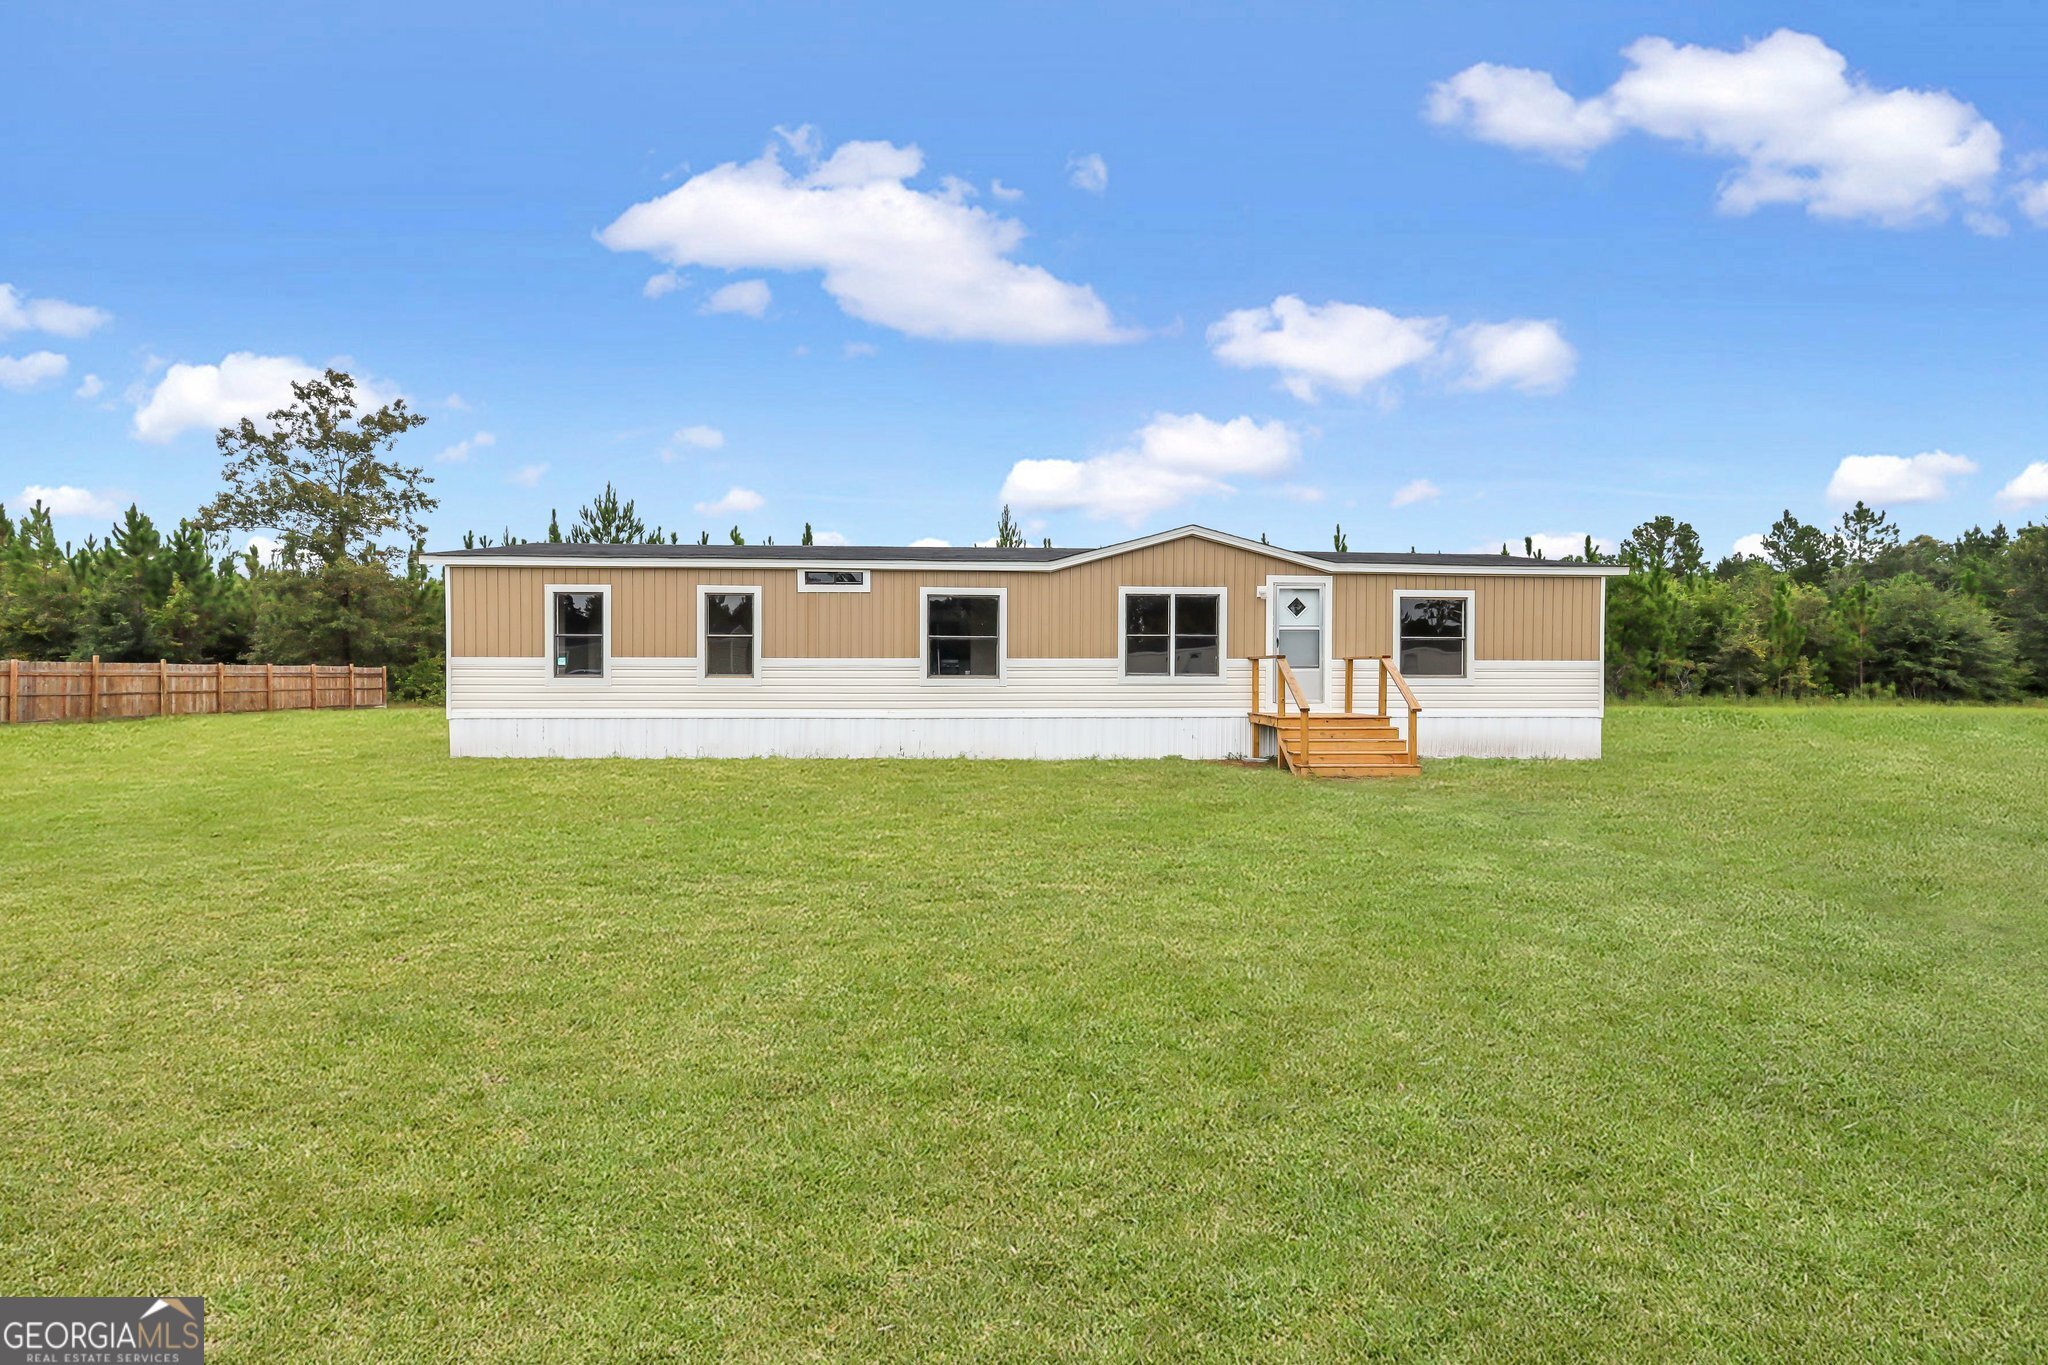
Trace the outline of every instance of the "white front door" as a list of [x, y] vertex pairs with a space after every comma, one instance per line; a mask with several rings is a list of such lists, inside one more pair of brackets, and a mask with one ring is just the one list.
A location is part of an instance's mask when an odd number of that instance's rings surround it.
[[1274, 584], [1267, 593], [1272, 652], [1284, 656], [1310, 705], [1322, 705], [1325, 614], [1325, 592], [1321, 586]]

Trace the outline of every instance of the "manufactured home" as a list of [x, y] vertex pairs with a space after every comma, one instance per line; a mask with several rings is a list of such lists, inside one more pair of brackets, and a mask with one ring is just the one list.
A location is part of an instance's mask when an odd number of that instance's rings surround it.
[[1349, 775], [1413, 773], [1425, 756], [1598, 758], [1603, 711], [1604, 581], [1612, 566], [1484, 554], [1301, 552], [1191, 526], [1099, 548], [877, 547], [526, 544], [436, 553], [447, 590], [447, 705], [455, 756], [1130, 758], [1273, 758], [1296, 771]]

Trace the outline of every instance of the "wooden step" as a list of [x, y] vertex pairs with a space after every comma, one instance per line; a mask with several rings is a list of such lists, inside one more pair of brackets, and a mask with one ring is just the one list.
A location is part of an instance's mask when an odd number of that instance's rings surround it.
[[1421, 770], [1419, 765], [1403, 763], [1383, 765], [1326, 767], [1317, 765], [1303, 771], [1310, 775], [1318, 778], [1359, 779], [1418, 776]]
[[[1394, 736], [1311, 735], [1309, 748], [1311, 755], [1318, 758], [1327, 753], [1368, 752], [1407, 752], [1407, 740]], [[1293, 750], [1300, 748], [1299, 736], [1283, 736], [1281, 742]]]
[[1364, 752], [1337, 754], [1313, 754], [1307, 763], [1297, 765], [1311, 768], [1338, 767], [1396, 766], [1411, 765], [1411, 760], [1405, 751]]

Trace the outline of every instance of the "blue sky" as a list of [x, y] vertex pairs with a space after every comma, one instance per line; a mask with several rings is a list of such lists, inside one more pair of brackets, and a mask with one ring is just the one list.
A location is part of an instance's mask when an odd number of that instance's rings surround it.
[[1612, 538], [1660, 511], [1692, 519], [1716, 553], [1790, 509], [1826, 520], [1856, 491], [1885, 503], [1912, 533], [2039, 517], [2048, 500], [2043, 323], [2048, 317], [2048, 15], [2022, 7], [1941, 20], [1923, 6], [1585, 5], [1266, 9], [1164, 7], [244, 6], [13, 5], [0, 180], [0, 497], [61, 488], [61, 533], [80, 538], [131, 498], [164, 520], [189, 512], [215, 488], [214, 422], [279, 390], [295, 367], [338, 359], [431, 417], [402, 447], [435, 475], [437, 545], [470, 530], [538, 535], [610, 480], [665, 527], [794, 539], [804, 522], [858, 544], [985, 538], [1006, 491], [1033, 534], [1089, 545], [1188, 521], [1319, 547], [1341, 521], [1354, 548], [1474, 549], [1531, 534]]

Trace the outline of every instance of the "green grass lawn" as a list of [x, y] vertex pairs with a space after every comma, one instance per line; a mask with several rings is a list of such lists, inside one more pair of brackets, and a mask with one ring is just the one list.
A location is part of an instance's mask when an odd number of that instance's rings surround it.
[[1242, 767], [1180, 763], [451, 762], [437, 712], [291, 714], [0, 730], [0, 1293], [203, 1294], [218, 1359], [853, 1357], [2041, 1357], [2048, 1340], [2048, 709], [1618, 709], [1601, 764], [1438, 762], [1411, 782], [1315, 783]]

